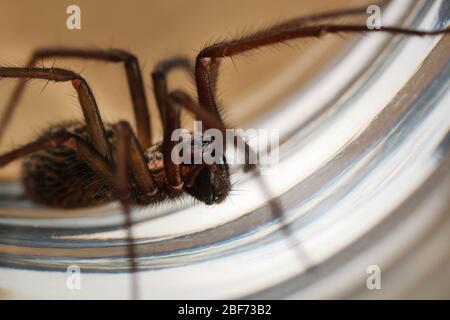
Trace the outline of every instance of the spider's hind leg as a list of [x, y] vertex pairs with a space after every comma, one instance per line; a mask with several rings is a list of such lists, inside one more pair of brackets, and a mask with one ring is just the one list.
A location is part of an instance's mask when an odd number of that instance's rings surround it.
[[70, 70], [57, 68], [37, 68], [15, 67], [0, 67], [0, 78], [42, 79], [50, 81], [61, 82], [70, 81], [77, 92], [78, 99], [80, 103], [83, 113], [89, 135], [90, 140], [92, 144], [99, 153], [110, 161], [112, 159], [110, 146], [107, 140], [104, 124], [100, 115], [96, 101], [91, 89], [85, 79], [80, 75]]
[[[148, 148], [151, 144], [151, 122], [142, 77], [140, 65], [137, 57], [126, 51], [118, 49], [91, 49], [67, 47], [50, 47], [46, 48], [40, 48], [34, 51], [27, 65], [30, 68], [35, 66], [39, 60], [53, 57], [56, 58], [68, 58], [91, 59], [105, 61], [114, 63], [123, 62], [125, 69], [130, 93], [132, 101], [137, 129], [137, 137], [143, 149]], [[23, 93], [27, 82], [26, 79], [22, 79], [14, 90], [7, 104], [4, 112], [0, 119], [0, 142], [5, 129], [14, 112]]]
[[[19, 158], [26, 157], [23, 162], [22, 175], [25, 196], [34, 202], [51, 207], [66, 208], [78, 208], [95, 205], [110, 201], [113, 196], [111, 193], [113, 180], [112, 168], [105, 158], [98, 153], [92, 145], [80, 137], [64, 130], [59, 130], [52, 133], [45, 134], [41, 138], [0, 156], [0, 168]], [[101, 188], [102, 192], [98, 192]]]

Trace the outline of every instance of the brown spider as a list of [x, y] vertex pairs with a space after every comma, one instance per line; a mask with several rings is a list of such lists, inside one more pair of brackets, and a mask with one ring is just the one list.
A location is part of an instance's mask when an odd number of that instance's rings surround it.
[[[199, 51], [193, 69], [186, 58], [174, 58], [158, 64], [152, 73], [153, 88], [163, 125], [163, 142], [154, 144], [151, 137], [150, 118], [138, 59], [126, 51], [114, 49], [103, 50], [70, 48], [49, 48], [39, 49], [34, 52], [27, 67], [0, 67], [0, 78], [23, 78], [14, 92], [0, 122], [0, 138], [11, 116], [23, 91], [27, 79], [36, 78], [51, 81], [70, 81], [75, 89], [84, 115], [85, 122], [62, 123], [51, 127], [35, 141], [0, 156], [0, 168], [21, 157], [26, 157], [23, 163], [22, 180], [26, 194], [32, 201], [51, 207], [76, 208], [96, 205], [119, 199], [127, 216], [127, 231], [130, 226], [129, 209], [131, 205], [147, 205], [188, 194], [209, 205], [223, 201], [231, 189], [228, 164], [174, 164], [170, 155], [175, 142], [170, 139], [172, 132], [180, 127], [180, 111], [183, 106], [204, 123], [204, 127], [226, 131], [216, 104], [216, 84], [221, 58], [235, 56], [254, 49], [298, 38], [319, 37], [329, 34], [367, 33], [376, 32], [421, 36], [428, 36], [450, 33], [450, 28], [434, 31], [422, 31], [393, 27], [382, 27], [378, 29], [369, 29], [364, 25], [322, 23], [328, 19], [356, 15], [365, 15], [365, 8], [355, 8], [294, 19], [242, 38], [216, 43]], [[103, 123], [95, 99], [87, 82], [82, 76], [69, 70], [57, 68], [35, 68], [36, 61], [50, 57], [71, 57], [124, 63], [131, 95], [137, 130], [136, 136], [128, 123], [124, 121], [112, 125]], [[194, 73], [198, 98], [198, 102], [182, 91], [169, 92], [166, 81], [167, 74], [175, 68], [181, 68]], [[134, 247], [129, 233], [129, 254], [132, 271], [136, 269]], [[88, 186], [85, 177], [90, 177]]]

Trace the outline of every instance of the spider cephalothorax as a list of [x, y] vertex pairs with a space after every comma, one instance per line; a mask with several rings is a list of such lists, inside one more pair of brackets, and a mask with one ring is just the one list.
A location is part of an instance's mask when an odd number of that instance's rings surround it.
[[[223, 161], [207, 165], [203, 164], [194, 165], [194, 149], [191, 149], [191, 155], [188, 159], [193, 160], [186, 163], [182, 163], [180, 167], [181, 175], [183, 182], [182, 186], [178, 188], [171, 187], [168, 183], [166, 176], [164, 162], [165, 161], [162, 149], [162, 144], [156, 144], [145, 151], [145, 158], [150, 171], [154, 177], [157, 184], [160, 189], [165, 190], [165, 194], [170, 197], [175, 197], [180, 195], [185, 192], [200, 201], [208, 205], [222, 202], [227, 196], [231, 189], [229, 168], [225, 157], [222, 157]], [[198, 172], [193, 180], [190, 177], [193, 166]], [[207, 152], [206, 145], [202, 145], [202, 151]]]

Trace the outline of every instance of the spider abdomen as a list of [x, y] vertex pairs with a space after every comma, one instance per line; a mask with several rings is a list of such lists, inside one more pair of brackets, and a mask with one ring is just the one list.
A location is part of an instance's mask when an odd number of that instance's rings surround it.
[[[37, 151], [24, 159], [22, 167], [22, 180], [26, 195], [34, 202], [47, 206], [63, 208], [76, 208], [93, 206], [102, 204], [114, 200], [114, 196], [110, 187], [104, 183], [100, 177], [70, 148], [63, 146]], [[62, 129], [67, 129], [87, 140], [89, 140], [86, 126], [75, 123], [66, 123], [53, 126], [43, 133], [44, 137]], [[112, 139], [112, 131], [107, 128], [107, 135]]]

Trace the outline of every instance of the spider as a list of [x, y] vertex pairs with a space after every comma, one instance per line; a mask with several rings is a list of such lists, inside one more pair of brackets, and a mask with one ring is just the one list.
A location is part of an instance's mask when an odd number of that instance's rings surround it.
[[[171, 152], [176, 142], [170, 140], [172, 132], [180, 127], [180, 109], [185, 108], [203, 122], [205, 128], [215, 128], [225, 133], [226, 127], [222, 120], [216, 99], [216, 87], [221, 59], [235, 56], [262, 47], [300, 38], [321, 37], [327, 34], [383, 33], [400, 34], [411, 36], [429, 36], [450, 33], [450, 28], [433, 31], [421, 31], [392, 26], [387, 26], [376, 29], [368, 29], [366, 25], [325, 23], [326, 20], [349, 16], [365, 15], [365, 7], [323, 13], [305, 17], [296, 18], [241, 38], [216, 43], [200, 50], [193, 66], [186, 57], [176, 57], [157, 64], [151, 74], [154, 93], [163, 126], [163, 142], [154, 143], [151, 136], [150, 117], [138, 58], [129, 52], [118, 49], [42, 48], [35, 51], [26, 67], [0, 67], [0, 78], [22, 78], [9, 101], [0, 123], [0, 138], [3, 133], [16, 107], [28, 79], [41, 79], [58, 82], [70, 81], [76, 92], [84, 117], [84, 122], [66, 122], [51, 126], [36, 140], [0, 156], [0, 168], [17, 159], [24, 157], [22, 168], [22, 181], [27, 198], [49, 207], [70, 208], [88, 207], [119, 200], [127, 217], [125, 225], [128, 231], [129, 255], [132, 273], [136, 268], [134, 247], [131, 233], [130, 206], [135, 205], [145, 206], [176, 198], [188, 194], [201, 202], [210, 205], [224, 201], [231, 189], [229, 166], [227, 162], [210, 164], [175, 164], [171, 159]], [[79, 74], [67, 69], [34, 67], [38, 60], [50, 57], [56, 58], [67, 57], [85, 59], [94, 59], [124, 64], [133, 107], [136, 129], [136, 135], [128, 122], [123, 121], [113, 124], [105, 124], [102, 120], [95, 98], [86, 80]], [[173, 69], [182, 69], [194, 75], [198, 100], [181, 90], [169, 91], [166, 78]], [[91, 177], [87, 186], [85, 176]]]

